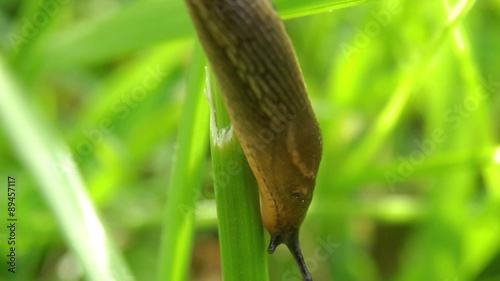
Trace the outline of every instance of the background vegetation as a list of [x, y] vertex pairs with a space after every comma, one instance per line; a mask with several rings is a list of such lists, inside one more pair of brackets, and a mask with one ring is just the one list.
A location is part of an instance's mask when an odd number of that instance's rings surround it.
[[[196, 55], [193, 31], [181, 0], [93, 0], [75, 1], [63, 0], [29, 1], [0, 0], [0, 172], [1, 176], [0, 219], [7, 226], [7, 176], [16, 177], [17, 255], [17, 274], [7, 272], [7, 227], [0, 227], [0, 280], [153, 280], [165, 275], [174, 280], [221, 280], [212, 171], [208, 142], [208, 106], [201, 92], [205, 84], [203, 55]], [[275, 5], [284, 19], [296, 50], [324, 136], [324, 153], [313, 203], [301, 232], [301, 245], [314, 280], [434, 280], [439, 281], [500, 280], [500, 55], [500, 0], [383, 1], [343, 0], [276, 0]], [[270, 280], [298, 280], [298, 272], [286, 248], [281, 247], [268, 258]], [[172, 233], [180, 233], [182, 239], [172, 241]]]

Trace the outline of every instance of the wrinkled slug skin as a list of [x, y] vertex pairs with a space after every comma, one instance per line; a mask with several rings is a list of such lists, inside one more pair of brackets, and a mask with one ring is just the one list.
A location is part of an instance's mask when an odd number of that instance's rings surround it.
[[314, 115], [294, 51], [283, 25], [270, 0], [185, 0], [190, 15], [199, 38], [206, 53], [234, 129], [259, 186], [263, 224], [271, 235], [270, 253], [279, 243], [284, 243], [289, 247], [297, 246], [298, 232], [311, 201], [322, 150], [320, 129]]

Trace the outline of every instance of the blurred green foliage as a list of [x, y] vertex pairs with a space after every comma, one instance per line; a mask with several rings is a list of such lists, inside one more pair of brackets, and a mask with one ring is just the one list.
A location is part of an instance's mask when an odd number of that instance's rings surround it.
[[[275, 0], [275, 4], [285, 23], [296, 50], [324, 137], [324, 152], [313, 203], [300, 233], [303, 252], [314, 280], [481, 281], [500, 280], [500, 55], [500, 0], [383, 1]], [[6, 197], [7, 175], [17, 179], [17, 274], [7, 272], [7, 227], [0, 227], [0, 280], [99, 280], [99, 271], [91, 272], [93, 254], [82, 246], [99, 242], [77, 231], [91, 211], [78, 215], [83, 202], [91, 202], [97, 213], [111, 243], [103, 250], [112, 261], [101, 269], [115, 276], [134, 275], [136, 280], [155, 280], [158, 272], [162, 240], [169, 231], [169, 219], [165, 211], [172, 168], [186, 155], [175, 154], [185, 122], [181, 123], [182, 112], [186, 112], [186, 78], [189, 66], [201, 60], [191, 58], [195, 36], [181, 0], [98, 0], [72, 1], [66, 0], [24, 1], [0, 0], [0, 173], [2, 181], [0, 195], [1, 223], [6, 225]], [[187, 212], [195, 211], [195, 242], [188, 237], [184, 256], [188, 263], [190, 280], [221, 280], [212, 178], [209, 151], [206, 147], [199, 165], [201, 186], [186, 190], [197, 200]], [[299, 280], [297, 269], [286, 248], [282, 247], [268, 257], [270, 280]], [[206, 141], [207, 132], [192, 130], [191, 138]], [[185, 168], [177, 179], [196, 177]]]

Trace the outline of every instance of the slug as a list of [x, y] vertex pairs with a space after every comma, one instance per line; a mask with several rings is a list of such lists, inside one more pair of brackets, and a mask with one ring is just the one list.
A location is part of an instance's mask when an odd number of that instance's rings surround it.
[[215, 76], [216, 83], [220, 91], [235, 133], [240, 142], [246, 158], [258, 183], [261, 209], [262, 223], [271, 236], [268, 252], [273, 253], [276, 247], [282, 243], [286, 245], [297, 262], [304, 280], [313, 280], [307, 269], [299, 244], [299, 230], [311, 202], [322, 151], [321, 133], [309, 100], [305, 84], [291, 43], [283, 24], [270, 0], [184, 0], [198, 36]]

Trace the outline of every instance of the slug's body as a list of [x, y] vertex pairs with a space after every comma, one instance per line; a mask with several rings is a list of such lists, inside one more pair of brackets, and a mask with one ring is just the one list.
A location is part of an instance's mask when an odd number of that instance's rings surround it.
[[185, 0], [198, 35], [212, 68], [234, 129], [259, 186], [262, 218], [264, 226], [272, 236], [268, 251], [272, 253], [277, 246], [282, 243], [286, 244], [298, 263], [305, 280], [312, 280], [305, 266], [298, 242], [298, 232], [311, 201], [321, 154], [321, 133], [308, 98], [305, 85], [291, 44], [283, 25], [270, 0]]

